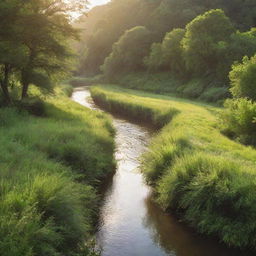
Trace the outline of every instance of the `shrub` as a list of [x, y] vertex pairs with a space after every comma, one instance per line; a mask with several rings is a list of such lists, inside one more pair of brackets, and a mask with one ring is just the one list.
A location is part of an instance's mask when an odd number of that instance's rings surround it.
[[184, 86], [178, 89], [183, 96], [190, 98], [195, 98], [199, 97], [202, 93], [204, 89], [205, 85], [204, 81], [199, 79], [194, 79], [192, 80], [184, 85]]
[[204, 100], [208, 102], [217, 102], [221, 101], [225, 99], [229, 96], [229, 93], [228, 88], [224, 87], [211, 87], [213, 88], [208, 88], [201, 94], [200, 99]]
[[130, 73], [123, 76], [119, 79], [118, 78], [118, 83], [127, 88], [135, 89], [153, 92], [156, 93], [175, 93], [178, 86], [182, 83], [171, 74], [167, 72], [162, 72], [160, 73], [153, 74], [141, 73]]
[[248, 57], [244, 57], [242, 63], [235, 63], [232, 67], [232, 69], [229, 75], [229, 76], [231, 83], [232, 89], [231, 87], [231, 92], [234, 97], [247, 97], [255, 101], [256, 99], [256, 56], [255, 56], [250, 59]]
[[239, 99], [227, 100], [225, 103], [225, 109], [221, 115], [224, 131], [229, 134], [233, 134], [239, 138], [243, 143], [252, 144], [256, 145], [256, 103], [249, 100], [245, 98], [241, 98]]

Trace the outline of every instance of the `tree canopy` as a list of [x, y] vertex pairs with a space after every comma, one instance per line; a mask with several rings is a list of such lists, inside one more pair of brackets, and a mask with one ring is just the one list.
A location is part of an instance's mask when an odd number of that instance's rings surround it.
[[152, 43], [152, 38], [151, 34], [144, 26], [138, 26], [126, 31], [114, 45], [113, 50], [110, 55], [106, 58], [102, 68], [103, 71], [106, 76], [114, 76], [114, 74], [126, 71], [137, 71], [142, 69], [144, 65], [143, 62], [144, 58], [149, 52], [150, 47]]
[[66, 0], [29, 0], [25, 1], [9, 0], [3, 0], [0, 4], [0, 18], [2, 21], [0, 27], [1, 46], [0, 53], [0, 66], [1, 70], [0, 77], [2, 92], [7, 103], [11, 101], [9, 90], [10, 82], [12, 78], [22, 86], [22, 98], [26, 98], [29, 85], [33, 84], [41, 88], [50, 89], [52, 81], [56, 78], [56, 75], [67, 71], [67, 59], [72, 55], [68, 45], [68, 39], [78, 39], [78, 31], [71, 25], [72, 12], [84, 11], [87, 0], [64, 1]]

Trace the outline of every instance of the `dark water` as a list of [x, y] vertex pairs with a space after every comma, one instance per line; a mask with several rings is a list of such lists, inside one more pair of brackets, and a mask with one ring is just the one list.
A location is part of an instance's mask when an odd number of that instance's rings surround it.
[[[141, 126], [129, 122], [125, 120], [113, 117], [116, 131], [116, 145], [117, 147], [115, 156], [118, 162], [117, 170], [112, 182], [109, 186], [106, 192], [101, 210], [99, 226], [97, 237], [97, 242], [103, 256], [162, 256], [166, 255], [185, 256], [225, 256], [250, 255], [246, 253], [244, 254], [229, 249], [210, 239], [203, 238], [180, 222], [173, 216], [164, 213], [151, 199], [151, 189], [146, 184], [140, 171], [140, 156], [146, 149], [151, 135], [151, 131]], [[72, 98], [77, 102], [92, 109], [99, 109], [93, 103], [90, 97], [90, 93], [86, 87], [76, 88]]]

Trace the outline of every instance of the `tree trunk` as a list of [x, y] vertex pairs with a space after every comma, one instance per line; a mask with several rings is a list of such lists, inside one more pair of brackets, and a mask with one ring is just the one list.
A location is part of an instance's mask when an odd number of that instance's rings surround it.
[[20, 98], [24, 99], [27, 98], [28, 95], [27, 94], [29, 84], [26, 82], [24, 82], [22, 88], [22, 97]]
[[11, 103], [11, 99], [9, 93], [8, 87], [9, 83], [9, 78], [10, 68], [8, 64], [5, 64], [4, 67], [4, 77], [2, 81], [1, 82], [1, 86], [4, 98], [4, 100], [5, 100], [7, 104]]

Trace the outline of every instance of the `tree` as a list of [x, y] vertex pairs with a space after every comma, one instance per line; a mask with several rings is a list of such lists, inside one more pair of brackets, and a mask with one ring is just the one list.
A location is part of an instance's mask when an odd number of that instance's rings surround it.
[[104, 74], [108, 77], [114, 76], [121, 72], [138, 71], [143, 69], [144, 65], [143, 61], [145, 57], [149, 52], [150, 46], [152, 42], [152, 38], [151, 34], [144, 26], [138, 26], [126, 31], [114, 45], [113, 48], [112, 53], [106, 58], [102, 67]]
[[195, 74], [199, 75], [203, 75], [211, 73], [215, 73], [222, 61], [220, 54], [228, 45], [229, 40], [231, 35], [234, 31], [234, 28], [230, 20], [225, 15], [222, 10], [216, 9], [218, 10], [212, 10], [203, 14], [197, 17], [186, 26], [186, 31], [185, 36], [182, 42], [184, 50], [184, 57], [187, 68]]
[[16, 0], [12, 0], [8, 1], [4, 0], [0, 2], [0, 17], [1, 21], [0, 26], [0, 39], [1, 37], [0, 46], [0, 83], [4, 99], [7, 104], [11, 103], [11, 98], [9, 92], [9, 87], [10, 79], [14, 72], [16, 68], [20, 67], [26, 60], [26, 50], [22, 44], [17, 37], [19, 30], [17, 26], [17, 20], [20, 13], [20, 9], [22, 8], [23, 4]]
[[183, 48], [181, 42], [184, 37], [185, 33], [185, 29], [175, 29], [168, 33], [167, 33], [163, 41], [162, 45], [163, 63], [168, 66], [173, 74], [180, 74], [185, 72], [185, 64], [183, 58]]
[[232, 66], [232, 70], [230, 72], [229, 76], [231, 83], [231, 88], [230, 90], [233, 96], [237, 98], [242, 97], [246, 97], [254, 101], [256, 101], [256, 54], [255, 56], [249, 59], [248, 57], [244, 57], [242, 63], [236, 63]]
[[71, 56], [69, 49], [67, 40], [71, 38], [78, 39], [78, 31], [74, 29], [71, 23], [72, 17], [72, 12], [83, 12], [86, 6], [87, 0], [76, 0], [72, 1], [60, 0], [29, 0], [25, 1], [11, 0], [2, 0], [0, 7], [0, 18], [5, 21], [0, 25], [0, 35], [2, 39], [2, 54], [0, 51], [0, 62], [2, 67], [1, 78], [1, 87], [6, 101], [9, 102], [10, 98], [8, 90], [10, 75], [14, 76], [22, 85], [22, 98], [27, 97], [28, 87], [32, 83], [40, 87], [47, 87], [49, 90], [52, 79], [57, 73], [66, 72], [67, 67], [66, 62], [67, 58]]
[[78, 35], [77, 30], [73, 28], [70, 18], [71, 13], [84, 8], [85, 1], [78, 1], [50, 0], [46, 1], [30, 0], [26, 5], [20, 23], [23, 28], [22, 35], [22, 43], [29, 49], [28, 59], [27, 63], [21, 70], [22, 98], [27, 97], [28, 86], [33, 83], [41, 88], [46, 86], [46, 89], [50, 89], [50, 83], [52, 76], [60, 72], [64, 72], [67, 68], [66, 58], [71, 56], [68, 46], [67, 41], [68, 38], [78, 39]]
[[160, 43], [153, 43], [151, 47], [151, 48], [149, 56], [145, 57], [144, 62], [147, 67], [149, 71], [158, 71], [162, 69], [163, 67], [163, 59], [162, 48], [162, 44]]
[[238, 61], [240, 60], [245, 56], [251, 57], [255, 54], [256, 50], [256, 28], [252, 28], [251, 30], [244, 32], [237, 31], [237, 32], [231, 35], [230, 45], [230, 49], [228, 53], [228, 58], [232, 61], [231, 65], [234, 61]]

